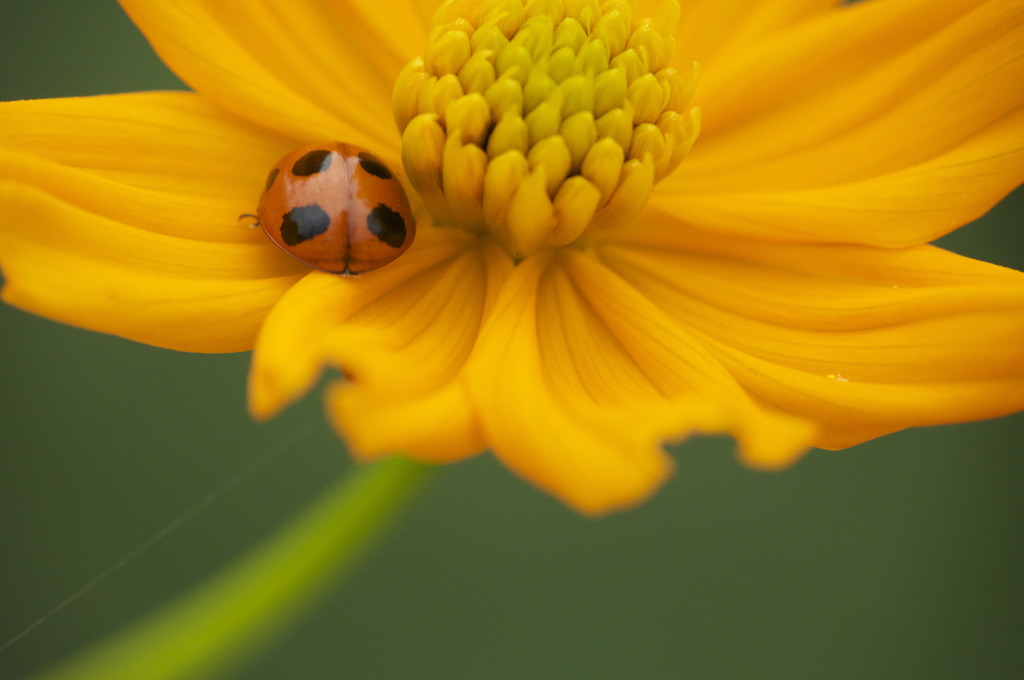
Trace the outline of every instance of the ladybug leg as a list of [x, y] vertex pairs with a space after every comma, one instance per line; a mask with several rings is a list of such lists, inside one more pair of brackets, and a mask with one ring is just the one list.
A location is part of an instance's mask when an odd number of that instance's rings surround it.
[[248, 213], [244, 213], [238, 216], [238, 220], [240, 224], [249, 228], [254, 228], [261, 227], [261, 222], [256, 214]]

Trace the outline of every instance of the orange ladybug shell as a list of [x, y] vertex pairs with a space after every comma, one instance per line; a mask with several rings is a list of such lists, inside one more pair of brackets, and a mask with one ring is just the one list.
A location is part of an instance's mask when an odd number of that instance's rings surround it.
[[299, 148], [283, 156], [271, 169], [256, 212], [259, 223], [272, 241], [288, 254], [311, 267], [335, 274], [354, 275], [378, 268], [392, 261], [409, 247], [415, 236], [415, 222], [402, 186], [388, 167], [367, 150], [350, 144], [332, 142]]

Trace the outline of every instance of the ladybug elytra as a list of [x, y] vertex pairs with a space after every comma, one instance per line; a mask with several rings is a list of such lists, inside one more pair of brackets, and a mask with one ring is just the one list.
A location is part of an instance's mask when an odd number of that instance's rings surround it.
[[334, 274], [355, 275], [381, 267], [395, 259], [411, 245], [415, 234], [415, 222], [407, 198], [399, 181], [387, 166], [369, 151], [347, 143], [331, 142], [299, 148], [285, 155], [275, 163], [268, 176], [257, 210], [258, 222], [273, 242], [288, 254], [311, 267]]

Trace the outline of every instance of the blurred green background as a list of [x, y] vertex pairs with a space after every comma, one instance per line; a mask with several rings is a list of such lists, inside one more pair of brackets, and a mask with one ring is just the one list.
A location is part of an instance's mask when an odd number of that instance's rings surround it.
[[[998, 421], [900, 433], [843, 453], [816, 452], [789, 472], [773, 475], [744, 470], [733, 461], [730, 441], [705, 438], [676, 449], [680, 472], [652, 502], [635, 511], [596, 521], [585, 520], [505, 472], [487, 456], [442, 471], [355, 576], [229, 677], [240, 679], [415, 678], [443, 680], [525, 678], [1024, 678], [1024, 524], [1024, 417]], [[0, 653], [0, 678], [16, 678], [85, 646], [190, 589], [284, 523], [349, 467], [344, 452], [326, 426], [315, 394], [270, 424], [254, 424], [244, 413], [247, 355], [203, 356], [176, 353], [69, 328], [5, 307], [0, 308], [0, 574], [0, 646], [226, 484], [230, 485], [170, 534]], [[0, 99], [16, 99], [179, 87], [113, 1], [0, 0]], [[945, 242], [959, 252], [1024, 269], [1021, 229], [1024, 197], [1020, 191], [988, 217]]]

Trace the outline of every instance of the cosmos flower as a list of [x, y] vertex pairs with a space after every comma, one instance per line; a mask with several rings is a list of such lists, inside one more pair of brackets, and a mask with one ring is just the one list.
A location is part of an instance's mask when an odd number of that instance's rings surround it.
[[[248, 392], [252, 414], [267, 419], [309, 390], [327, 368], [343, 372], [327, 389], [328, 416], [362, 461], [399, 453], [430, 462], [451, 462], [489, 450], [512, 470], [584, 513], [597, 514], [641, 502], [673, 469], [662, 445], [700, 431], [734, 435], [742, 462], [763, 469], [785, 468], [812, 446], [837, 450], [899, 429], [1001, 416], [1024, 408], [1024, 274], [946, 252], [927, 243], [980, 216], [1024, 180], [1024, 4], [1018, 0], [874, 0], [848, 5], [829, 0], [635, 0], [394, 0], [383, 13], [375, 2], [121, 2], [163, 60], [194, 90], [3, 103], [0, 107], [0, 255], [5, 301], [41, 316], [163, 347], [196, 352], [254, 351]], [[330, 139], [369, 149], [404, 181], [418, 224], [414, 245], [391, 263], [354, 278], [312, 271], [238, 217], [254, 211], [271, 165], [289, 150]]]

